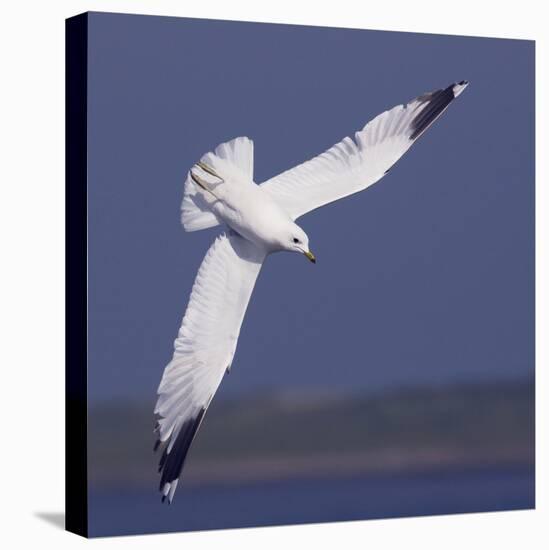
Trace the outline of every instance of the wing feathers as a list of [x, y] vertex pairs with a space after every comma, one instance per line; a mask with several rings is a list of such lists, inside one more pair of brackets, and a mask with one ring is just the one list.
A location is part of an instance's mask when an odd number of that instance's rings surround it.
[[412, 122], [413, 131], [410, 137], [411, 141], [417, 139], [440, 115], [457, 96], [454, 90], [455, 86], [463, 86], [467, 84], [463, 81], [442, 90], [438, 90], [429, 94], [424, 95], [416, 100], [420, 103], [426, 103], [425, 107], [418, 112]]
[[261, 184], [262, 189], [271, 195], [286, 211], [294, 219], [323, 205], [362, 190], [379, 180], [441, 114], [448, 106], [467, 86], [467, 82], [463, 81], [443, 89], [421, 96], [406, 105], [400, 105], [381, 114], [371, 121], [360, 131], [355, 134], [355, 140], [347, 137], [324, 153]]
[[156, 430], [158, 438], [155, 450], [164, 445], [159, 467], [162, 474], [160, 488], [164, 497], [171, 501], [187, 454], [209, 404], [233, 358], [242, 321], [257, 277], [266, 253], [236, 234], [218, 236], [207, 253], [195, 280], [186, 312], [174, 346], [173, 359], [165, 369], [158, 390], [158, 399], [154, 412], [160, 416]]
[[171, 449], [167, 448], [164, 450], [159, 463], [159, 472], [161, 472], [161, 477], [159, 489], [162, 493], [162, 502], [169, 496], [169, 503], [172, 500], [176, 485], [186, 457], [191, 444], [202, 421], [206, 409], [202, 408], [192, 417], [186, 420], [181, 427], [175, 439], [175, 442]]

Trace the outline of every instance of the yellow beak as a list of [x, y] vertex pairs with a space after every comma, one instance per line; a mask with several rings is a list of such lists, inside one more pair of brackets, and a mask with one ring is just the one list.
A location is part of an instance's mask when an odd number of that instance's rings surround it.
[[313, 253], [309, 251], [305, 251], [304, 254], [312, 263], [316, 263], [316, 259]]

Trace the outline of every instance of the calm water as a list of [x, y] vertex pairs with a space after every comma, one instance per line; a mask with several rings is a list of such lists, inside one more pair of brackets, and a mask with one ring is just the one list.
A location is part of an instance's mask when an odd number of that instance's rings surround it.
[[523, 509], [534, 507], [534, 468], [508, 469], [392, 476], [368, 476], [344, 479], [290, 480], [252, 484], [185, 488], [180, 485], [172, 506], [162, 505], [155, 491], [129, 491], [91, 492], [90, 497], [90, 536], [105, 536], [160, 532], [229, 528], [411, 516]]

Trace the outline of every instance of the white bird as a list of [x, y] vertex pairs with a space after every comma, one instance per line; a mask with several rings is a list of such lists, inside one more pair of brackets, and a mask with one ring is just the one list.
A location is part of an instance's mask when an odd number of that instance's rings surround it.
[[159, 466], [162, 500], [172, 501], [187, 453], [220, 382], [232, 363], [242, 322], [254, 285], [266, 256], [273, 252], [286, 250], [303, 254], [314, 264], [315, 257], [309, 248], [309, 238], [294, 221], [302, 215], [321, 206], [362, 190], [379, 180], [462, 91], [469, 83], [463, 81], [419, 97], [404, 105], [400, 105], [377, 116], [352, 138], [347, 137], [322, 154], [259, 185], [253, 182], [253, 142], [244, 136], [218, 146], [215, 151], [205, 154], [187, 175], [181, 211], [181, 221], [186, 231], [194, 231], [220, 225], [228, 229], [215, 239], [200, 266], [174, 347], [173, 358], [165, 369], [158, 390], [158, 399], [155, 409], [158, 419], [155, 431], [159, 437], [154, 447], [164, 446]]

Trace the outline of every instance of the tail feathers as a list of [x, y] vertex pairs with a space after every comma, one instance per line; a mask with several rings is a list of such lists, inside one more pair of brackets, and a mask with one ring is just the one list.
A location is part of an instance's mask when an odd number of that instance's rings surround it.
[[226, 180], [235, 179], [243, 179], [247, 181], [253, 181], [253, 141], [246, 137], [238, 137], [230, 141], [221, 144], [212, 152], [206, 153], [200, 160], [211, 166]]
[[192, 179], [189, 172], [185, 185], [185, 189], [184, 196], [181, 207], [181, 221], [185, 231], [191, 232], [213, 227], [221, 223], [217, 217], [211, 210], [213, 202], [212, 197], [199, 188], [197, 184]]
[[[222, 185], [234, 181], [253, 181], [253, 143], [248, 137], [238, 137], [228, 142], [220, 144], [214, 151], [206, 153], [200, 160], [213, 169], [222, 179]], [[221, 223], [212, 210], [212, 206], [215, 202], [216, 198], [194, 182], [189, 171], [185, 184], [183, 201], [181, 207], [181, 221], [186, 231], [195, 231], [215, 226]], [[212, 181], [212, 187], [220, 184], [220, 180], [201, 172], [205, 177], [206, 181]]]

